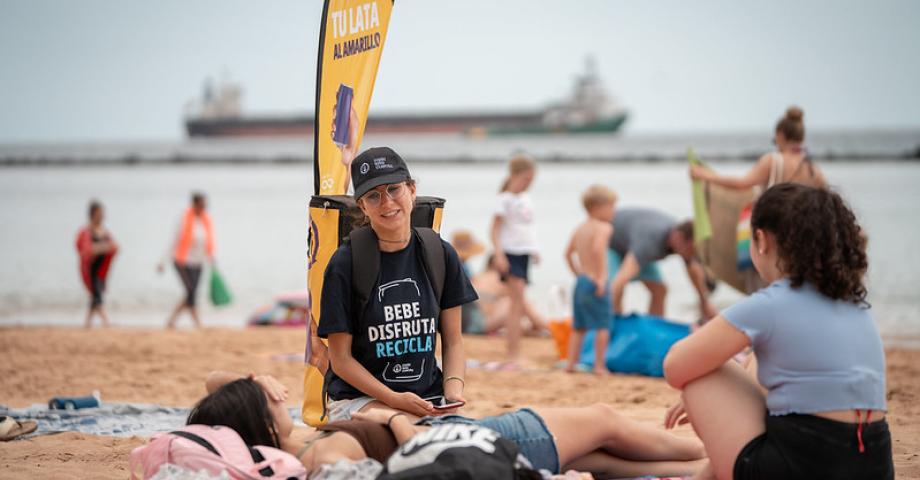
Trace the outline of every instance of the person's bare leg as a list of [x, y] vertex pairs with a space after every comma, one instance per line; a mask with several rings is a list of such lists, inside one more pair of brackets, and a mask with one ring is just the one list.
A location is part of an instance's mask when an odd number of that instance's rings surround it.
[[201, 329], [202, 326], [199, 314], [196, 306], [190, 306], [189, 309], [194, 325], [196, 329]]
[[735, 362], [729, 361], [717, 370], [692, 382], [685, 386], [682, 398], [692, 426], [705, 445], [715, 477], [722, 479], [731, 479], [736, 458], [746, 444], [765, 431], [764, 419], [766, 412], [765, 397], [753, 379]]
[[99, 306], [98, 308], [97, 306], [97, 311], [101, 319], [103, 328], [107, 328], [110, 327], [110, 322], [106, 311], [104, 307], [105, 306]]
[[563, 472], [572, 469], [577, 471], [601, 474], [605, 477], [619, 478], [624, 477], [643, 477], [649, 475], [659, 477], [680, 476], [693, 475], [705, 468], [706, 463], [705, 459], [686, 461], [639, 461], [622, 459], [605, 451], [600, 450], [584, 455], [563, 466]]
[[90, 307], [87, 311], [87, 312], [85, 317], [84, 328], [88, 330], [92, 328], [92, 320], [93, 314], [95, 310], [95, 307]]
[[712, 469], [711, 462], [706, 458], [703, 468], [699, 471], [693, 476], [693, 480], [717, 480], [715, 474]]
[[638, 461], [688, 461], [702, 459], [705, 455], [702, 443], [697, 438], [679, 437], [662, 429], [640, 423], [618, 412], [611, 406], [604, 404], [596, 404], [588, 407], [574, 408], [535, 408], [555, 438], [561, 464], [566, 464], [591, 452], [601, 449], [612, 455], [622, 459]]
[[483, 311], [485, 317], [484, 322], [484, 333], [490, 333], [498, 330], [506, 325], [507, 319], [510, 315], [511, 301], [509, 297], [504, 296], [494, 301], [490, 314], [486, 315]]
[[544, 316], [534, 307], [533, 303], [526, 299], [525, 299], [523, 304], [524, 306], [524, 314], [530, 321], [533, 329], [537, 331], [548, 331], [548, 322]]
[[610, 337], [609, 330], [605, 328], [596, 329], [595, 344], [595, 357], [593, 369], [593, 373], [600, 375], [607, 375], [611, 373], [606, 366], [606, 352], [609, 342]]
[[526, 284], [524, 279], [511, 276], [507, 281], [511, 303], [509, 314], [506, 323], [507, 349], [507, 360], [511, 362], [518, 362], [520, 359], [520, 347], [522, 331], [521, 323], [524, 307], [524, 296]]
[[175, 329], [178, 317], [185, 308], [187, 306], [184, 299], [177, 304], [173, 311], [170, 315], [167, 322], [167, 329]]
[[586, 331], [583, 329], [573, 329], [570, 335], [567, 356], [567, 361], [565, 369], [566, 372], [574, 372], [582, 347]]
[[642, 282], [650, 292], [650, 300], [648, 314], [664, 318], [665, 313], [665, 301], [667, 293], [667, 289], [666, 285], [660, 282], [646, 280], [642, 280]]

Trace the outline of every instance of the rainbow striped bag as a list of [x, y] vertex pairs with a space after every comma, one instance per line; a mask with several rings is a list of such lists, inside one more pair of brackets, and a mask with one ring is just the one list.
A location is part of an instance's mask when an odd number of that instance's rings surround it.
[[749, 203], [740, 211], [736, 232], [736, 268], [739, 272], [753, 268], [753, 262], [750, 253], [750, 246], [752, 234], [750, 221], [753, 207], [753, 203]]

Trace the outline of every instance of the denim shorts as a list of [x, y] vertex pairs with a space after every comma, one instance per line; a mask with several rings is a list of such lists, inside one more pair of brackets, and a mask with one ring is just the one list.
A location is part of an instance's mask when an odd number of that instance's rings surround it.
[[417, 423], [427, 425], [434, 425], [450, 423], [461, 423], [481, 426], [498, 432], [501, 437], [513, 441], [519, 448], [520, 453], [527, 458], [535, 469], [539, 470], [543, 469], [555, 474], [560, 473], [559, 457], [554, 438], [540, 416], [528, 407], [516, 411], [496, 416], [487, 417], [478, 420], [458, 415], [447, 415], [435, 417], [424, 417]]

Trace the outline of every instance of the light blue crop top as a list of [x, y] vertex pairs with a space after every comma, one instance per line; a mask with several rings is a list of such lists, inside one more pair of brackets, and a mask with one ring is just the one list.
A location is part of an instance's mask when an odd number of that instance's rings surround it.
[[835, 301], [821, 294], [813, 285], [806, 283], [798, 288], [792, 288], [788, 279], [780, 279], [721, 313], [724, 318], [749, 337], [758, 361], [758, 381], [769, 390], [766, 404], [771, 415], [783, 415], [792, 413], [809, 414], [827, 411], [861, 409], [886, 410], [885, 356], [879, 333], [867, 307], [844, 301]]

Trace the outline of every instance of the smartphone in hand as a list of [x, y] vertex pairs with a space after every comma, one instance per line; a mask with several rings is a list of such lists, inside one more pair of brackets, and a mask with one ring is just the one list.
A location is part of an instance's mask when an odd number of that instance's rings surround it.
[[465, 405], [465, 401], [456, 401], [448, 400], [443, 396], [435, 396], [431, 397], [424, 398], [424, 400], [431, 402], [436, 410], [446, 410], [456, 408]]

